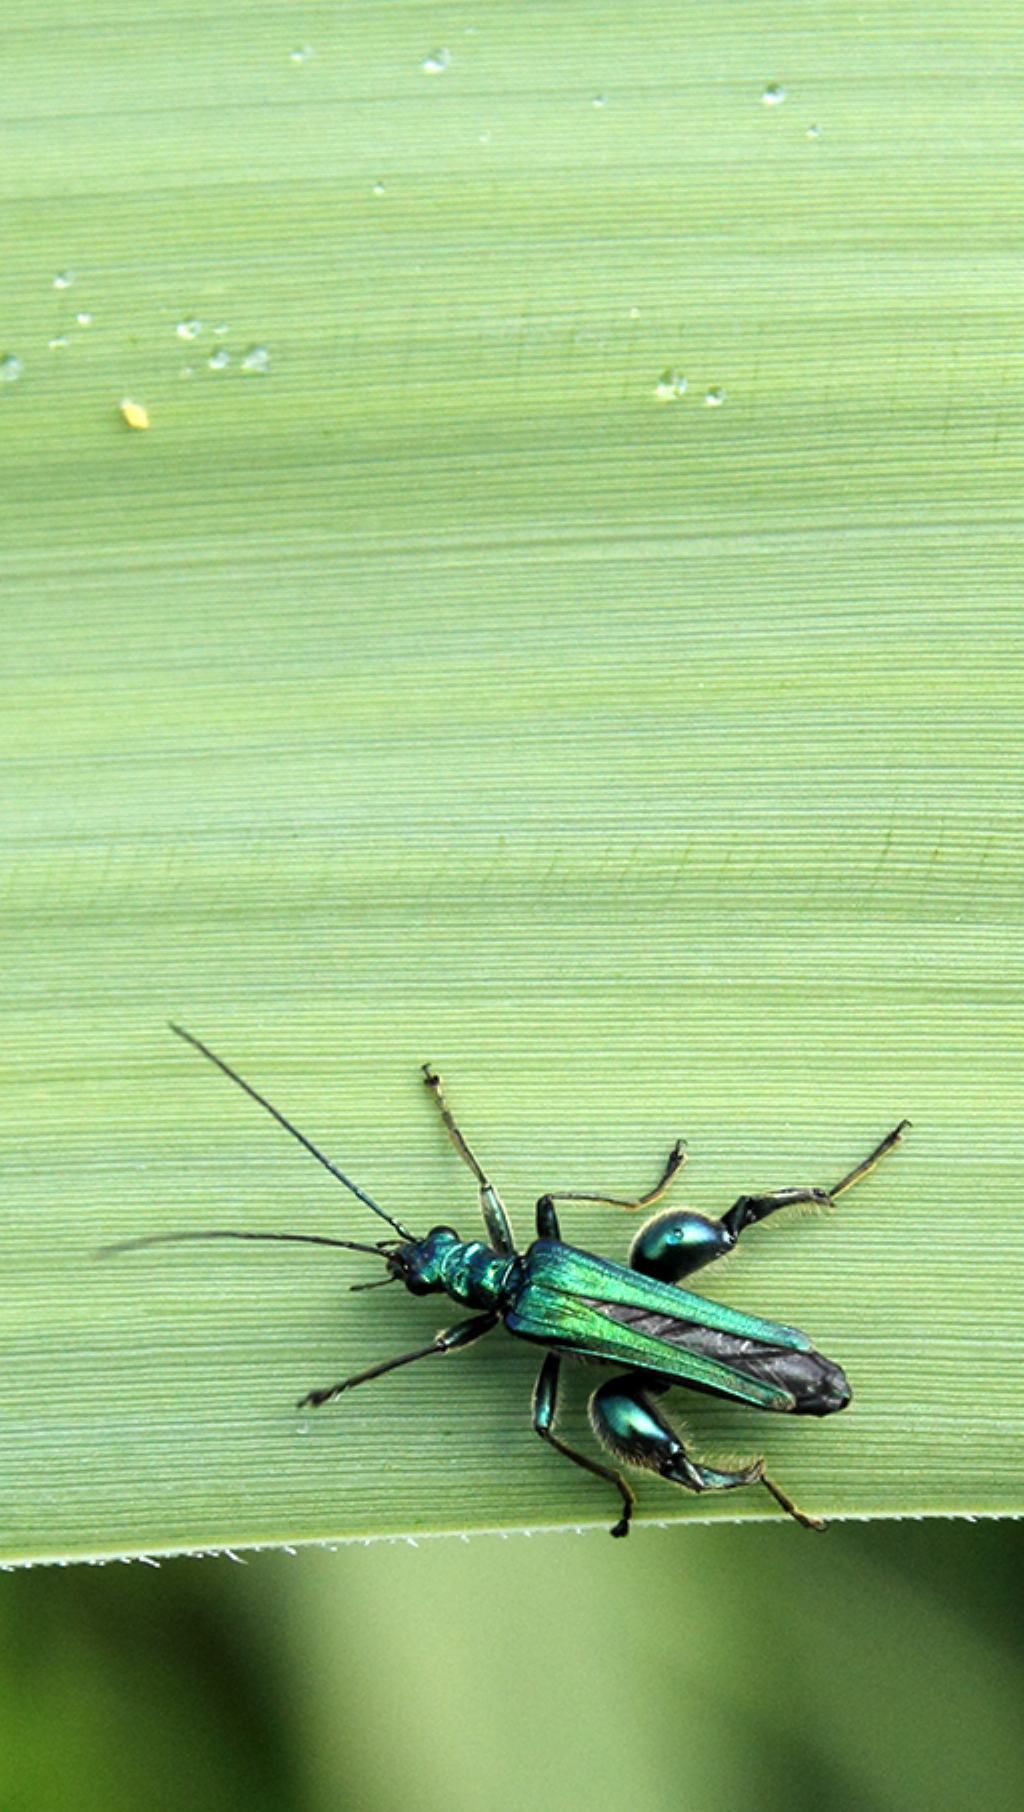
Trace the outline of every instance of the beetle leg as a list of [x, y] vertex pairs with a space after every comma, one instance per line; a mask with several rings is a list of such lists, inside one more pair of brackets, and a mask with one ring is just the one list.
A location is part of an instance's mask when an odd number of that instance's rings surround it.
[[881, 1159], [898, 1143], [910, 1122], [904, 1119], [880, 1142], [867, 1158], [857, 1165], [829, 1190], [803, 1187], [783, 1189], [762, 1195], [741, 1196], [721, 1218], [721, 1224], [734, 1240], [747, 1228], [782, 1208], [801, 1203], [827, 1206], [870, 1173]]
[[358, 1385], [435, 1353], [446, 1353], [469, 1344], [492, 1330], [497, 1324], [497, 1314], [485, 1314], [457, 1324], [437, 1334], [430, 1344], [378, 1364], [331, 1386], [309, 1392], [298, 1404], [298, 1408], [319, 1407]]
[[691, 1210], [668, 1210], [641, 1227], [633, 1241], [629, 1253], [629, 1263], [632, 1269], [665, 1282], [676, 1283], [730, 1250], [735, 1243], [735, 1236], [723, 1224]]
[[576, 1451], [561, 1440], [554, 1432], [560, 1364], [558, 1356], [550, 1353], [545, 1359], [535, 1385], [533, 1401], [533, 1426], [538, 1435], [577, 1465], [615, 1485], [623, 1500], [623, 1514], [609, 1532], [615, 1537], [626, 1537], [635, 1503], [635, 1494], [619, 1473]]
[[[539, 1234], [543, 1215], [554, 1217], [553, 1202], [558, 1201], [592, 1202], [620, 1207], [632, 1212], [652, 1206], [666, 1195], [686, 1160], [686, 1154], [682, 1140], [678, 1140], [671, 1149], [661, 1176], [654, 1188], [642, 1196], [628, 1199], [613, 1197], [598, 1193], [570, 1191], [548, 1192], [537, 1201], [536, 1208]], [[556, 1233], [547, 1237], [559, 1237]]]
[[867, 1158], [857, 1165], [829, 1190], [830, 1197], [834, 1199], [860, 1181], [873, 1170], [880, 1160], [894, 1147], [900, 1142], [904, 1131], [910, 1127], [911, 1122], [905, 1118], [888, 1134], [880, 1141], [878, 1145]]
[[589, 1404], [590, 1419], [598, 1439], [616, 1456], [627, 1463], [651, 1471], [694, 1492], [729, 1490], [761, 1482], [784, 1509], [805, 1527], [824, 1528], [824, 1522], [801, 1511], [765, 1473], [763, 1459], [759, 1458], [743, 1469], [731, 1470], [714, 1469], [689, 1458], [680, 1436], [650, 1399], [668, 1386], [651, 1385], [634, 1373], [611, 1379], [594, 1391]]
[[446, 1100], [442, 1079], [429, 1063], [422, 1066], [424, 1081], [433, 1094], [446, 1129], [457, 1151], [472, 1171], [478, 1182], [481, 1211], [491, 1244], [499, 1251], [511, 1254], [514, 1250], [514, 1239], [505, 1207], [496, 1189], [487, 1176], [456, 1123]]
[[559, 1220], [551, 1196], [543, 1196], [536, 1202], [536, 1230], [538, 1238], [557, 1240], [561, 1239]]

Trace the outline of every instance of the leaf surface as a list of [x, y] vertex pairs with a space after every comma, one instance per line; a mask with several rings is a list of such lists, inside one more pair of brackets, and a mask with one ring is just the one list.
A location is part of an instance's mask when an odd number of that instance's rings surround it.
[[[705, 1278], [720, 1300], [804, 1329], [851, 1377], [852, 1410], [822, 1424], [678, 1398], [700, 1455], [767, 1453], [772, 1471], [806, 1508], [832, 1515], [1004, 1514], [1022, 1510], [1020, 947], [1021, 630], [1018, 85], [1021, 15], [1006, 4], [831, 4], [781, 25], [756, 7], [491, 4], [474, 20], [433, 5], [358, 4], [298, 14], [266, 0], [135, 7], [14, 3], [6, 10], [0, 299], [5, 878], [1, 1552], [14, 1560], [610, 1518], [600, 1485], [543, 1450], [528, 1425], [535, 1355], [504, 1339], [396, 1374], [315, 1416], [294, 1411], [302, 1393], [428, 1339], [439, 1313], [394, 1291], [349, 1296], [371, 1261], [291, 1247], [202, 1246], [92, 1262], [98, 1244], [156, 1230], [234, 1225], [377, 1237], [372, 1218], [162, 1027], [176, 1017], [219, 1049], [394, 1212], [476, 1230], [474, 1189], [431, 1114], [416, 1065], [435, 1060], [525, 1239], [542, 1190], [649, 1188], [675, 1136], [690, 1140], [680, 1197], [715, 1213], [744, 1191], [835, 1178], [905, 1114], [915, 1126], [903, 1149], [828, 1218], [778, 1217]], [[659, 1518], [775, 1515], [756, 1491], [714, 1503], [641, 1478], [641, 1514]], [[572, 1241], [620, 1257], [634, 1228], [612, 1208], [565, 1209]], [[568, 1390], [565, 1434], [586, 1444], [584, 1373]]]

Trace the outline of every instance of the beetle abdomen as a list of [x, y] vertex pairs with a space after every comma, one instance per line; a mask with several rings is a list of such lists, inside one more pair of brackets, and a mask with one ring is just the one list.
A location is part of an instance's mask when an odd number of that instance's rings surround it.
[[684, 1342], [688, 1348], [724, 1362], [741, 1374], [781, 1386], [793, 1396], [793, 1413], [823, 1416], [844, 1409], [851, 1401], [851, 1388], [841, 1367], [814, 1349], [802, 1352], [735, 1337], [713, 1330], [694, 1328], [692, 1337]]
[[673, 1346], [715, 1360], [741, 1375], [780, 1387], [792, 1397], [791, 1413], [826, 1415], [845, 1408], [853, 1395], [842, 1368], [812, 1348], [798, 1350], [628, 1306], [605, 1303], [601, 1305], [603, 1314]]

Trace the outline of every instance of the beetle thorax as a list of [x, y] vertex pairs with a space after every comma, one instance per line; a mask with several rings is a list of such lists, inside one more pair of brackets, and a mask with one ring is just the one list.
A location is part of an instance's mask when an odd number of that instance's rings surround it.
[[436, 1227], [423, 1240], [403, 1247], [394, 1256], [394, 1266], [401, 1279], [413, 1294], [444, 1293], [457, 1302], [471, 1308], [488, 1309], [500, 1307], [505, 1297], [510, 1279], [519, 1262], [515, 1256], [501, 1254], [481, 1241], [463, 1242], [452, 1228]]

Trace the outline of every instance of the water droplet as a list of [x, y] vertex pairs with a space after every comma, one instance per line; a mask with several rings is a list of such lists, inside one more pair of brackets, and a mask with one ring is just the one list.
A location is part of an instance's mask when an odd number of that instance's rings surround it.
[[241, 360], [241, 369], [246, 372], [264, 372], [269, 368], [270, 357], [268, 348], [263, 345], [253, 345], [246, 351]]
[[491, 144], [493, 133], [489, 130], [483, 130], [478, 136], [478, 142], [483, 145]]
[[80, 327], [85, 328], [92, 325], [93, 319], [91, 312], [85, 311], [81, 311], [76, 314], [75, 320]]
[[606, 96], [599, 94], [592, 98], [592, 104], [595, 109], [601, 109], [605, 107], [607, 103]]
[[386, 193], [386, 188], [385, 183], [381, 180], [377, 180], [373, 185], [372, 191], [375, 197], [383, 197]]
[[666, 369], [661, 375], [656, 384], [654, 394], [657, 400], [664, 402], [672, 402], [686, 393], [688, 386], [688, 380], [674, 369]]
[[629, 309], [628, 313], [631, 320], [635, 320], [640, 318], [641, 310], [635, 305]]
[[48, 347], [52, 350], [56, 350], [66, 348], [69, 342], [66, 335], [59, 335], [52, 338], [48, 341]]
[[213, 327], [213, 336], [217, 338], [222, 338], [228, 334], [230, 330], [228, 323], [221, 322]]
[[203, 323], [196, 317], [192, 316], [183, 318], [177, 322], [175, 331], [178, 337], [185, 341], [193, 341], [201, 334]]
[[221, 347], [211, 355], [207, 362], [210, 369], [215, 370], [225, 370], [230, 364], [231, 356], [227, 348]]
[[440, 48], [430, 53], [423, 61], [421, 66], [423, 74], [432, 75], [439, 75], [445, 73], [451, 64], [451, 52], [446, 48]]
[[710, 408], [721, 407], [726, 399], [726, 393], [723, 388], [715, 386], [707, 389], [704, 399], [705, 405]]
[[818, 140], [821, 136], [821, 129], [818, 124], [812, 123], [806, 130], [805, 136], [809, 140]]
[[120, 413], [126, 425], [131, 429], [140, 431], [147, 430], [150, 426], [150, 419], [148, 411], [144, 405], [129, 398], [123, 398], [119, 405]]
[[74, 281], [74, 272], [67, 270], [56, 274], [53, 279], [53, 288], [62, 291], [71, 287]]
[[781, 105], [786, 100], [786, 91], [784, 85], [777, 83], [771, 83], [764, 88], [761, 95], [762, 104], [769, 107]]
[[307, 44], [302, 44], [293, 49], [290, 54], [290, 59], [294, 64], [299, 65], [304, 64], [313, 58], [314, 54], [313, 48]]
[[180, 371], [179, 376], [184, 379], [190, 379], [195, 375], [193, 366], [183, 366]]
[[21, 377], [24, 368], [22, 360], [16, 354], [10, 353], [0, 358], [0, 382], [11, 384], [17, 381]]

